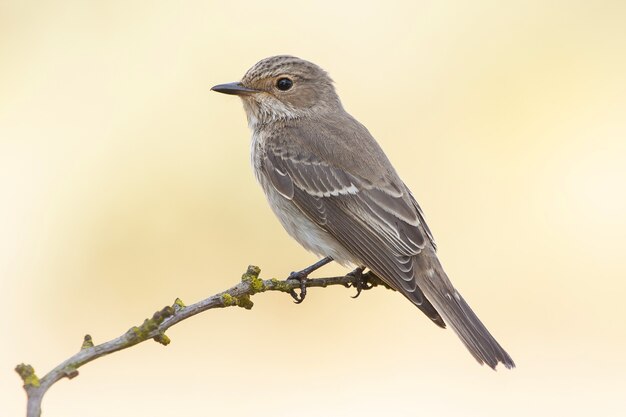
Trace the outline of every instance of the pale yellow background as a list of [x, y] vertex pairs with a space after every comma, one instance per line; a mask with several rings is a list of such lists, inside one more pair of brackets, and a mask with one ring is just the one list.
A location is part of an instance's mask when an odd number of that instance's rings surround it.
[[[450, 277], [519, 365], [513, 372], [478, 366], [452, 332], [439, 330], [398, 294], [378, 289], [351, 300], [352, 289], [311, 290], [305, 303], [296, 307], [285, 294], [257, 295], [253, 311], [232, 309], [209, 312], [171, 329], [168, 348], [150, 342], [86, 365], [75, 380], [58, 382], [44, 399], [44, 417], [213, 415], [308, 416], [463, 416], [626, 415], [626, 196], [626, 4], [622, 1], [488, 2], [392, 1], [148, 2], [76, 1], [0, 1], [0, 348], [0, 416], [23, 416], [25, 399], [14, 365], [25, 360], [42, 375], [78, 349], [86, 332], [98, 343], [113, 338], [178, 296], [191, 303], [235, 284], [249, 263], [261, 265], [264, 277], [282, 277], [316, 259], [288, 238], [270, 212], [249, 168], [249, 134], [239, 99], [209, 92], [213, 84], [238, 80], [258, 59], [283, 52], [315, 61], [332, 74], [345, 107], [371, 130], [422, 204]], [[321, 274], [342, 273], [335, 265]]]

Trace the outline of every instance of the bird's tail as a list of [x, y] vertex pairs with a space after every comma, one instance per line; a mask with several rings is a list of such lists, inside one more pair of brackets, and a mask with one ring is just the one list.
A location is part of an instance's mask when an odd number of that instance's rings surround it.
[[416, 256], [416, 281], [426, 297], [433, 305], [448, 325], [452, 328], [475, 358], [481, 364], [485, 363], [493, 369], [501, 362], [507, 369], [515, 368], [515, 363], [509, 355], [500, 345], [490, 333], [463, 298], [453, 286], [445, 273], [434, 252], [427, 251]]

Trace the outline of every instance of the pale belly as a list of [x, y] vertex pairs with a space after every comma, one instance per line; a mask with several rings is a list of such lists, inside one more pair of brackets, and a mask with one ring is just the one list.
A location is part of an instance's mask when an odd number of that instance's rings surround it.
[[345, 266], [356, 265], [362, 264], [327, 232], [313, 222], [304, 214], [299, 209], [293, 202], [287, 199], [277, 192], [265, 179], [259, 175], [257, 176], [266, 195], [269, 204], [273, 211], [288, 234], [292, 237], [306, 249], [321, 257], [329, 256], [339, 263]]
[[264, 192], [270, 206], [287, 233], [306, 249], [321, 257], [329, 256], [342, 265], [347, 266], [354, 265], [359, 266], [363, 264], [348, 251], [331, 235], [312, 221], [290, 200], [281, 195], [265, 177], [261, 172], [260, 150], [263, 145], [264, 136], [255, 133], [252, 137], [251, 144], [251, 162], [254, 173]]

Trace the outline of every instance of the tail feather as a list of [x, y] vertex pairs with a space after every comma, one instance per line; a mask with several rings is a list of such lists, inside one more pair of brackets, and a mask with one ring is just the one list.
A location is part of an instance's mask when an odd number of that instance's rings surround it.
[[423, 253], [415, 257], [417, 264], [415, 269], [417, 284], [444, 320], [456, 333], [476, 360], [481, 364], [485, 363], [494, 370], [499, 362], [509, 369], [514, 368], [515, 364], [509, 354], [502, 348], [451, 283], [434, 253]]

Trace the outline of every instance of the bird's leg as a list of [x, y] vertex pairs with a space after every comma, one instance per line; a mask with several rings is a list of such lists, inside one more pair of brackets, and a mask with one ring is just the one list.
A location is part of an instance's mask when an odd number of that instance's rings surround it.
[[367, 290], [372, 289], [374, 285], [368, 282], [366, 277], [363, 273], [365, 267], [358, 267], [347, 275], [355, 278], [355, 282], [352, 286], [357, 289], [357, 294], [351, 298], [356, 298], [360, 295], [362, 290]]
[[308, 275], [325, 265], [333, 261], [332, 257], [326, 257], [310, 266], [299, 271], [292, 272], [287, 279], [295, 279], [300, 281], [300, 295], [297, 294], [294, 289], [290, 289], [290, 294], [294, 299], [296, 304], [300, 304], [305, 298], [307, 293], [306, 286], [306, 282]]

